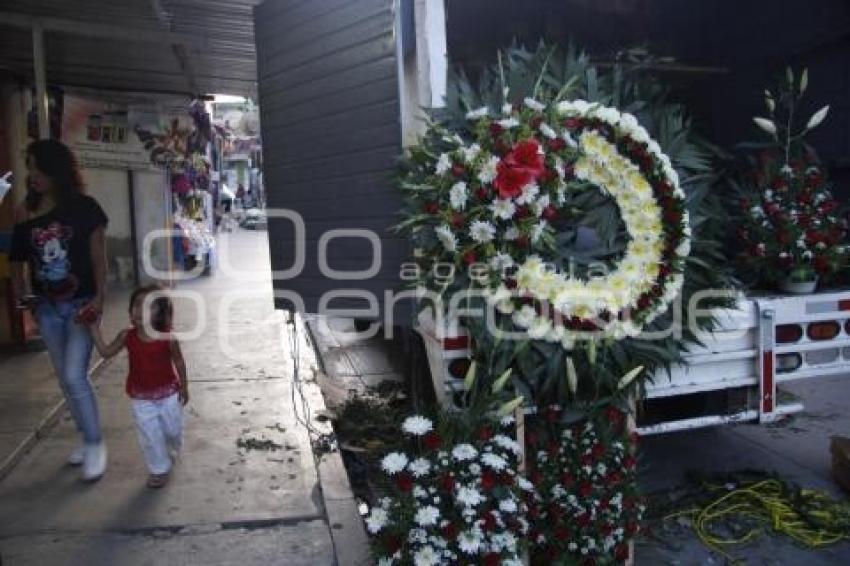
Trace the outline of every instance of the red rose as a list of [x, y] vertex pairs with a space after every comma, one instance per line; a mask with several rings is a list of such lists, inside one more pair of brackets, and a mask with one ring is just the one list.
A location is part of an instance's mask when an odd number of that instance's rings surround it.
[[[602, 535], [607, 537], [612, 533], [614, 529], [611, 525], [607, 523], [600, 527], [600, 531]], [[607, 501], [603, 501], [600, 505], [600, 509], [606, 509], [608, 505]], [[602, 503], [605, 503], [604, 508]]]
[[490, 531], [494, 530], [497, 526], [496, 521], [491, 512], [489, 512], [484, 514], [482, 518], [484, 522], [484, 529]]
[[464, 176], [466, 172], [466, 170], [462, 165], [458, 164], [454, 164], [452, 167], [452, 173], [454, 176], [459, 178]]
[[499, 554], [491, 552], [483, 556], [483, 562], [484, 566], [499, 566], [501, 562], [501, 558]]
[[497, 165], [497, 175], [494, 184], [501, 198], [505, 199], [519, 197], [522, 193], [522, 188], [526, 185], [532, 182], [534, 178], [531, 172], [525, 169], [510, 167], [504, 160]]
[[462, 228], [465, 222], [466, 218], [465, 214], [456, 212], [453, 213], [451, 223], [456, 228]]
[[595, 462], [593, 457], [591, 454], [588, 454], [584, 455], [580, 458], [580, 462], [583, 467], [586, 466], [592, 466]]
[[438, 202], [429, 201], [424, 204], [423, 208], [426, 213], [431, 214], [437, 214], [440, 210]]
[[463, 255], [463, 260], [467, 265], [471, 265], [475, 263], [476, 263], [477, 259], [476, 255], [474, 251], [470, 250]]
[[604, 445], [598, 443], [593, 446], [591, 451], [594, 458], [599, 459], [603, 457], [605, 453], [605, 449]]
[[423, 443], [425, 447], [431, 450], [435, 450], [439, 448], [441, 444], [442, 440], [438, 434], [434, 432], [430, 432], [425, 435], [423, 439]]
[[812, 200], [812, 195], [808, 192], [803, 192], [797, 196], [797, 202], [801, 205], [805, 205], [810, 204]]
[[617, 408], [612, 406], [608, 406], [605, 412], [607, 418], [610, 423], [617, 425], [623, 422], [624, 414]]
[[590, 517], [587, 513], [583, 513], [583, 514], [578, 516], [576, 519], [576, 523], [581, 527], [587, 527], [590, 523]]
[[781, 210], [779, 206], [775, 203], [772, 202], [765, 204], [764, 209], [768, 216], [772, 217], [778, 214]]
[[442, 527], [441, 532], [442, 536], [449, 541], [453, 541], [457, 535], [457, 530], [453, 523], [449, 523]]
[[569, 473], [563, 473], [560, 479], [562, 484], [565, 488], [569, 488], [573, 485], [575, 480], [574, 480], [573, 476]]
[[622, 475], [618, 472], [614, 471], [609, 474], [606, 481], [607, 481], [608, 485], [612, 486], [616, 486], [622, 483]]
[[651, 297], [647, 294], [642, 294], [639, 298], [637, 304], [638, 308], [642, 310], [648, 308], [651, 304]]
[[504, 130], [502, 126], [496, 122], [494, 122], [490, 124], [489, 128], [490, 132], [493, 137], [498, 137]]
[[570, 538], [570, 534], [569, 530], [562, 526], [557, 526], [554, 532], [555, 538], [562, 541], [566, 541]]
[[661, 264], [659, 267], [659, 274], [661, 278], [665, 278], [670, 275], [671, 271], [672, 273], [672, 268], [667, 264]]
[[396, 484], [399, 489], [404, 492], [410, 492], [413, 487], [413, 479], [408, 473], [402, 473], [397, 475], [395, 479]]
[[477, 196], [479, 200], [486, 200], [489, 195], [489, 191], [484, 187], [479, 187], [476, 191], [476, 196]]
[[555, 220], [558, 215], [558, 211], [554, 206], [550, 204], [545, 207], [542, 212], [542, 217], [546, 220], [551, 222]]
[[517, 144], [509, 154], [505, 157], [504, 162], [512, 168], [518, 168], [526, 170], [535, 178], [540, 176], [544, 169], [544, 157], [540, 152], [540, 144], [535, 140], [527, 140]]
[[580, 497], [588, 497], [593, 491], [593, 487], [591, 483], [585, 481], [580, 484], [578, 489]]

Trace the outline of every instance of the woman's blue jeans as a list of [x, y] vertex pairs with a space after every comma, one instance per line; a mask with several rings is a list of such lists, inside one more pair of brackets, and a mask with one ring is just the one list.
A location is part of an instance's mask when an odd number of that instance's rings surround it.
[[48, 350], [61, 387], [78, 430], [82, 435], [85, 443], [94, 444], [102, 441], [96, 397], [88, 373], [93, 346], [93, 341], [89, 330], [85, 325], [76, 323], [74, 318], [79, 308], [90, 299], [74, 299], [76, 300], [53, 302], [42, 299], [35, 312], [42, 338]]

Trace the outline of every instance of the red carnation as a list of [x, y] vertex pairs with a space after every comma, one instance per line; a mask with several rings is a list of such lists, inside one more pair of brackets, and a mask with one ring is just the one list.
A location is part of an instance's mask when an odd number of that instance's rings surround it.
[[423, 443], [425, 447], [431, 450], [437, 450], [441, 445], [442, 440], [438, 434], [434, 432], [430, 432], [423, 437]]
[[471, 265], [477, 262], [477, 257], [474, 251], [470, 250], [463, 255], [463, 260], [467, 265]]
[[404, 492], [410, 492], [413, 487], [413, 479], [408, 473], [402, 473], [397, 475], [395, 479], [396, 484], [399, 489]]
[[566, 142], [561, 138], [556, 138], [548, 141], [547, 143], [549, 150], [553, 152], [557, 152], [563, 150], [566, 146]]
[[482, 473], [481, 478], [481, 487], [486, 491], [490, 491], [496, 484], [496, 477], [491, 471], [487, 470]]
[[555, 220], [558, 215], [558, 211], [554, 206], [550, 204], [545, 207], [542, 212], [542, 217], [546, 220], [551, 222]]
[[585, 481], [580, 484], [578, 490], [581, 497], [588, 497], [593, 491], [593, 487], [591, 483]]
[[431, 214], [435, 214], [439, 213], [440, 208], [438, 203], [433, 201], [429, 201], [424, 204], [423, 208], [426, 213]]
[[830, 271], [830, 265], [827, 259], [823, 256], [818, 256], [814, 258], [813, 265], [814, 269], [818, 274], [823, 275]]
[[449, 523], [441, 528], [441, 533], [443, 537], [449, 541], [453, 541], [457, 535], [457, 529], [453, 523]]
[[622, 475], [618, 472], [614, 471], [609, 474], [606, 481], [607, 481], [608, 485], [612, 486], [616, 486], [622, 483]]
[[494, 530], [497, 526], [496, 521], [491, 512], [486, 512], [482, 518], [484, 522], [484, 529], [490, 531]]
[[561, 477], [561, 484], [566, 488], [571, 488], [574, 483], [574, 477], [569, 473], [564, 473]]
[[565, 541], [570, 538], [570, 534], [569, 530], [562, 526], [558, 526], [555, 530], [554, 535], [557, 540]]
[[451, 223], [456, 228], [460, 228], [464, 225], [466, 218], [465, 214], [456, 212], [453, 213]]
[[576, 523], [581, 527], [587, 527], [590, 523], [590, 517], [587, 513], [583, 513], [576, 518]]
[[623, 422], [624, 413], [617, 408], [612, 406], [608, 406], [605, 412], [607, 418], [609, 422], [615, 425], [618, 425]]
[[486, 200], [489, 195], [489, 191], [484, 187], [479, 187], [476, 191], [476, 196], [477, 196], [479, 200]]
[[499, 554], [491, 552], [483, 556], [483, 562], [484, 566], [498, 566], [501, 562], [501, 558]]
[[444, 474], [439, 477], [438, 483], [441, 490], [445, 492], [451, 492], [455, 485], [455, 480], [450, 474]]
[[601, 459], [605, 453], [605, 446], [600, 443], [598, 443], [593, 446], [591, 451], [593, 456], [597, 459]]

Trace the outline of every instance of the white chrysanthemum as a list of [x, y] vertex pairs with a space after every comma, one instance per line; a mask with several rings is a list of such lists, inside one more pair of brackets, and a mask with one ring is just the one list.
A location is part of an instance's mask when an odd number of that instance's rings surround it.
[[481, 169], [477, 176], [478, 180], [483, 184], [488, 184], [494, 181], [498, 174], [498, 164], [500, 163], [500, 159], [496, 156], [491, 156], [489, 160], [482, 164]]
[[505, 469], [508, 465], [507, 461], [499, 455], [491, 453], [486, 453], [481, 456], [481, 460], [483, 464], [497, 471], [501, 471]]
[[431, 469], [431, 464], [427, 459], [421, 458], [417, 458], [409, 464], [408, 468], [412, 475], [417, 478], [423, 477], [429, 473]]
[[461, 532], [458, 538], [458, 544], [461, 551], [469, 555], [476, 555], [480, 550], [482, 545], [483, 533], [478, 529], [472, 529], [474, 530]]
[[549, 125], [545, 123], [541, 123], [539, 127], [540, 132], [546, 137], [550, 139], [554, 139], [557, 138], [557, 134], [554, 129], [552, 129]]
[[544, 210], [551, 204], [551, 200], [548, 194], [545, 194], [541, 196], [533, 203], [532, 208], [536, 216], [541, 216]]
[[537, 317], [536, 311], [530, 305], [524, 305], [520, 310], [514, 313], [512, 318], [514, 323], [521, 328], [529, 328], [534, 322]]
[[541, 112], [546, 109], [546, 105], [530, 97], [525, 97], [523, 103], [529, 108], [537, 112]]
[[531, 241], [536, 243], [544, 234], [548, 224], [545, 220], [541, 220], [533, 227], [530, 235], [531, 237]]
[[466, 117], [469, 120], [474, 120], [482, 118], [488, 116], [489, 110], [487, 106], [483, 106], [481, 107], [467, 112]]
[[504, 220], [510, 220], [514, 215], [516, 211], [516, 207], [510, 199], [495, 199], [489, 206], [490, 209], [495, 217]]
[[436, 566], [443, 563], [441, 557], [441, 553], [429, 545], [426, 545], [416, 551], [413, 556], [414, 562], [414, 566]]
[[452, 451], [452, 456], [455, 460], [459, 461], [463, 461], [472, 460], [476, 458], [478, 454], [477, 450], [470, 444], [466, 443], [462, 443], [454, 447]]
[[491, 440], [500, 447], [514, 453], [514, 454], [518, 454], [521, 450], [519, 444], [513, 439], [507, 436], [503, 435], [495, 435]]
[[423, 488], [422, 486], [418, 485], [414, 485], [412, 491], [412, 495], [417, 499], [428, 499], [429, 495], [428, 491]]
[[519, 477], [517, 480], [517, 485], [524, 491], [529, 491], [529, 492], [534, 490], [534, 485], [530, 481], [523, 477]]
[[497, 271], [512, 267], [515, 263], [513, 257], [508, 254], [503, 252], [499, 252], [492, 257], [490, 261], [492, 268]]
[[405, 419], [402, 425], [403, 431], [414, 436], [421, 436], [433, 430], [433, 424], [431, 420], [425, 417], [418, 415], [413, 415]]
[[482, 503], [485, 499], [477, 488], [463, 485], [457, 489], [456, 500], [468, 507], [475, 507]]
[[450, 170], [452, 165], [451, 160], [449, 155], [443, 152], [439, 157], [437, 162], [435, 171], [438, 175], [442, 175], [446, 173]]
[[535, 202], [536, 199], [540, 192], [539, 186], [535, 183], [531, 183], [522, 187], [522, 192], [520, 196], [516, 198], [516, 203], [522, 205], [530, 205]]
[[489, 222], [477, 220], [470, 225], [469, 233], [472, 240], [479, 243], [486, 243], [492, 241], [496, 234], [496, 228]]
[[448, 225], [442, 225], [434, 229], [438, 239], [445, 249], [446, 251], [453, 252], [457, 251], [457, 246], [458, 242], [456, 237]]
[[520, 125], [520, 121], [515, 118], [511, 117], [510, 118], [502, 119], [497, 121], [498, 125], [505, 129], [511, 129], [516, 127]]
[[482, 470], [482, 469], [480, 465], [476, 463], [472, 463], [469, 467], [469, 470], [471, 474], [477, 476], [481, 474]]
[[389, 517], [386, 509], [379, 507], [374, 507], [366, 519], [367, 528], [371, 534], [377, 534], [387, 525]]
[[481, 147], [477, 143], [473, 143], [470, 147], [462, 147], [460, 150], [466, 163], [472, 163], [481, 151]]
[[405, 454], [398, 452], [393, 452], [386, 455], [382, 460], [382, 467], [385, 472], [390, 475], [393, 475], [404, 470], [408, 463], [408, 458]]
[[513, 499], [504, 499], [499, 502], [499, 507], [500, 511], [507, 513], [515, 513], [518, 511], [518, 507], [516, 503]]
[[504, 239], [508, 241], [513, 241], [518, 239], [520, 235], [519, 230], [515, 227], [511, 227], [506, 230], [504, 235]]
[[423, 527], [426, 527], [436, 525], [440, 517], [440, 512], [438, 508], [430, 505], [429, 506], [425, 506], [418, 509], [415, 515], [415, 519], [416, 523]]
[[466, 182], [457, 182], [451, 188], [449, 194], [451, 207], [456, 210], [464, 210], [468, 197], [468, 192]]

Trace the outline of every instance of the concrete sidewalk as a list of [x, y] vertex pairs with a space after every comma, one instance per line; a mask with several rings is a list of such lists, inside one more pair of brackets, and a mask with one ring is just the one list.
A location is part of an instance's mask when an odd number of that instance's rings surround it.
[[[99, 565], [186, 564], [309, 565], [354, 564], [348, 557], [363, 556], [363, 541], [354, 536], [349, 555], [337, 561], [333, 547], [337, 532], [349, 533], [343, 525], [329, 518], [328, 492], [345, 501], [345, 481], [322, 488], [308, 433], [296, 417], [296, 411], [309, 413], [307, 405], [317, 400], [313, 391], [302, 405], [300, 395], [293, 396], [293, 364], [280, 315], [273, 310], [265, 232], [227, 234], [230, 261], [242, 276], [253, 271], [256, 279], [248, 284], [221, 270], [214, 276], [180, 284], [179, 291], [187, 295], [176, 298], [177, 330], [190, 331], [205, 320], [198, 338], [182, 342], [189, 371], [191, 401], [186, 410], [185, 449], [166, 488], [157, 491], [145, 488], [146, 471], [138, 449], [127, 400], [123, 391], [127, 358], [122, 354], [102, 367], [96, 379], [105, 438], [109, 449], [109, 470], [100, 482], [86, 486], [78, 480], [78, 470], [64, 466], [65, 457], [76, 441], [72, 425], [66, 418], [25, 457], [0, 485], [0, 551], [3, 565]], [[304, 334], [300, 333], [298, 354], [302, 377], [309, 373], [314, 360]]]

